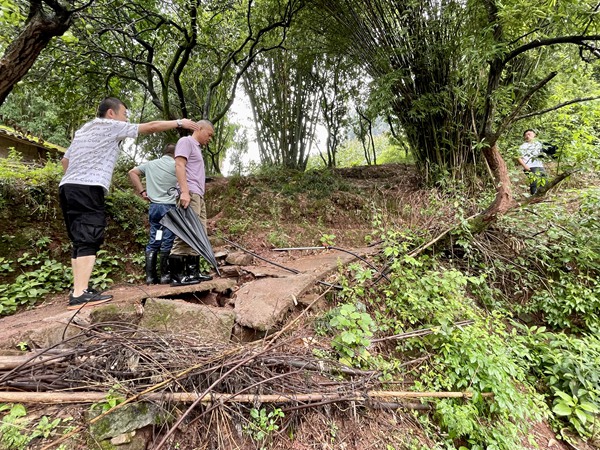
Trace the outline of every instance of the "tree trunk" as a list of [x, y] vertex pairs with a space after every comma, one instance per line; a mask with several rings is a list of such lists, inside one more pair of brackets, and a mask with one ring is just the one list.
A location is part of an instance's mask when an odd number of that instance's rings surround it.
[[476, 233], [483, 230], [489, 223], [495, 220], [498, 215], [502, 215], [512, 207], [515, 203], [512, 197], [511, 182], [506, 164], [499, 151], [496, 142], [488, 148], [483, 149], [483, 154], [493, 174], [496, 190], [496, 196], [494, 200], [487, 209], [472, 222], [473, 226], [472, 231]]
[[63, 10], [51, 16], [46, 14], [40, 8], [30, 17], [25, 27], [7, 49], [0, 62], [0, 106], [5, 101], [15, 84], [23, 78], [32, 66], [41, 52], [54, 36], [59, 36], [65, 33], [72, 24], [72, 12]]

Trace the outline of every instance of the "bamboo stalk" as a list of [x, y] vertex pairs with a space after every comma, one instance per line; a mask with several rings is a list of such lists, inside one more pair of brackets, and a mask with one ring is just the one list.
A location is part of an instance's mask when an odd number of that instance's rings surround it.
[[33, 365], [43, 364], [49, 362], [56, 363], [65, 358], [65, 356], [47, 355], [33, 356], [32, 358], [31, 354], [24, 354], [26, 355], [10, 356], [0, 356], [0, 371], [14, 369], [22, 365], [25, 366], [26, 364]]
[[[197, 402], [202, 403], [224, 402], [239, 403], [252, 403], [257, 402], [266, 403], [312, 402], [325, 400], [336, 401], [363, 401], [375, 398], [415, 399], [420, 398], [469, 398], [473, 397], [473, 392], [422, 392], [400, 391], [368, 391], [363, 395], [357, 394], [351, 395], [314, 393], [310, 394], [276, 394], [266, 395], [214, 393], [205, 395], [201, 400], [197, 393], [151, 393], [140, 396], [139, 401], [169, 401], [183, 403]], [[12, 392], [2, 391], [0, 395], [0, 403], [32, 403], [55, 404], [78, 403], [95, 403], [105, 401], [108, 394], [100, 392]], [[480, 393], [484, 397], [493, 397], [493, 393]]]

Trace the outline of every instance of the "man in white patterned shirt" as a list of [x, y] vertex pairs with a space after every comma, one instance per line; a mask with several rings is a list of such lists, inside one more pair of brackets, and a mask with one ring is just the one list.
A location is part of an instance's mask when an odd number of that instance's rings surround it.
[[530, 180], [530, 194], [532, 195], [536, 193], [539, 185], [543, 185], [545, 183], [546, 173], [540, 156], [543, 152], [543, 146], [541, 142], [535, 139], [537, 134], [531, 129], [527, 129], [523, 135], [525, 142], [520, 146], [519, 151], [521, 156], [517, 158], [519, 164], [523, 167], [524, 171], [528, 176]]
[[108, 97], [101, 102], [95, 119], [83, 125], [77, 132], [62, 161], [62, 165], [65, 173], [59, 185], [59, 198], [68, 234], [73, 246], [71, 262], [74, 280], [73, 289], [69, 296], [69, 309], [76, 309], [85, 306], [103, 303], [113, 298], [109, 295], [103, 295], [88, 286], [96, 258], [96, 254], [104, 240], [104, 231], [106, 226], [105, 211], [105, 195], [109, 189], [113, 172], [120, 150], [120, 144], [127, 138], [136, 138], [138, 134], [149, 134], [179, 128], [183, 128], [196, 131], [199, 127], [196, 122], [186, 119], [163, 121], [156, 121], [140, 124], [129, 124], [127, 106], [120, 99]]

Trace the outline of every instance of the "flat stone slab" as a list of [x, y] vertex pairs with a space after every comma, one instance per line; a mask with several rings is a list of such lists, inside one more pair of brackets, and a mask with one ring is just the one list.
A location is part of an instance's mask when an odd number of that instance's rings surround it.
[[[236, 322], [240, 325], [260, 331], [268, 331], [274, 329], [294, 307], [298, 298], [309, 291], [316, 283], [337, 270], [340, 265], [345, 265], [357, 259], [354, 255], [343, 252], [329, 250], [321, 253], [289, 262], [284, 266], [300, 271], [296, 274], [278, 269], [269, 269], [275, 274], [276, 278], [264, 278], [250, 282], [240, 287], [236, 294], [235, 304]], [[359, 250], [356, 253], [362, 256], [366, 253], [377, 251], [370, 248]], [[253, 272], [259, 273], [261, 269], [257, 268]]]
[[167, 285], [132, 285], [120, 286], [104, 292], [114, 295], [113, 301], [92, 307], [85, 307], [80, 310], [67, 310], [68, 302], [68, 294], [61, 295], [48, 302], [33, 309], [15, 315], [0, 318], [0, 348], [16, 348], [19, 343], [26, 343], [33, 347], [48, 347], [61, 342], [63, 337], [68, 338], [80, 333], [80, 328], [72, 324], [67, 327], [70, 322], [85, 327], [92, 322], [103, 321], [98, 317], [90, 318], [90, 314], [97, 309], [111, 309], [115, 315], [119, 311], [126, 315], [131, 314], [131, 304], [139, 304], [147, 298], [166, 297], [175, 297], [181, 294], [211, 292], [218, 292], [222, 293], [232, 289], [237, 285], [235, 279], [218, 278], [195, 285], [175, 287]]
[[151, 298], [146, 300], [144, 311], [140, 324], [140, 328], [166, 333], [184, 333], [188, 335], [194, 335], [206, 342], [229, 342], [235, 321], [235, 315], [234, 310], [190, 303], [178, 300], [171, 300], [156, 298]]
[[236, 320], [238, 324], [261, 331], [267, 331], [273, 329], [287, 314], [295, 305], [296, 299], [308, 291], [318, 281], [318, 277], [314, 275], [301, 274], [283, 278], [263, 278], [252, 282], [240, 288], [236, 293], [235, 308]]
[[257, 278], [272, 277], [287, 277], [294, 274], [293, 273], [284, 269], [271, 265], [267, 266], [262, 265], [258, 266], [241, 266], [239, 269], [250, 274]]

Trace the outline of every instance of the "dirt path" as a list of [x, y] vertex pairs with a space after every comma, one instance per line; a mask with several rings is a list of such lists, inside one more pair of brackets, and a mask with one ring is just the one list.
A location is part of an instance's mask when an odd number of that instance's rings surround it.
[[[352, 255], [331, 250], [319, 252], [264, 252], [261, 257], [300, 273], [296, 275], [290, 271], [256, 258], [255, 265], [240, 267], [229, 266], [229, 272], [236, 271], [240, 274], [237, 279], [216, 276], [213, 280], [192, 286], [172, 287], [168, 285], [141, 285], [123, 284], [114, 286], [105, 292], [113, 295], [112, 305], [139, 304], [148, 298], [202, 298], [211, 293], [230, 293], [234, 298], [238, 315], [251, 314], [255, 317], [282, 317], [285, 307], [298, 298], [319, 280], [323, 279], [336, 269], [339, 263], [347, 264], [355, 259]], [[31, 309], [12, 315], [0, 318], [0, 349], [16, 349], [20, 343], [36, 341], [38, 346], [44, 346], [47, 333], [56, 333], [57, 324], [66, 327], [70, 321], [85, 326], [93, 307], [84, 308], [79, 311], [67, 310], [68, 293], [61, 293], [53, 296]], [[241, 319], [247, 326], [253, 323], [253, 319]], [[362, 255], [374, 249], [363, 249], [356, 251]], [[261, 323], [261, 329], [272, 326]]]

